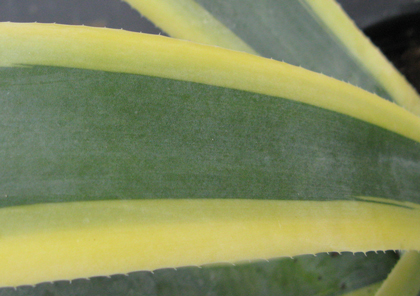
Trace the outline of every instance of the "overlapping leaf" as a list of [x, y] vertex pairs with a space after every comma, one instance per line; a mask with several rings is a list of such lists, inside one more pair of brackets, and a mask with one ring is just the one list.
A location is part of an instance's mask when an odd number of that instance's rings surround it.
[[[69, 223], [41, 212], [50, 205], [36, 206], [32, 204], [82, 201], [152, 199], [212, 199], [217, 203], [221, 199], [291, 200], [318, 201], [325, 204], [338, 199], [356, 206], [346, 210], [353, 211], [363, 205], [410, 217], [401, 229], [408, 241], [398, 241], [398, 236], [384, 237], [395, 230], [385, 229], [371, 240], [387, 248], [415, 248], [419, 230], [414, 226], [418, 218], [416, 205], [403, 202], [418, 203], [419, 193], [418, 183], [419, 167], [418, 119], [393, 105], [338, 82], [275, 62], [231, 52], [163, 39], [153, 39], [96, 30], [30, 26], [26, 29], [5, 25], [3, 29], [2, 63], [0, 92], [3, 108], [2, 118], [2, 168], [1, 191], [4, 216], [15, 211], [31, 215], [41, 208], [40, 224], [30, 222], [16, 233], [7, 232], [20, 223], [9, 219], [5, 220], [2, 236], [7, 250], [7, 241], [24, 238], [27, 229], [40, 238], [48, 228], [55, 235], [66, 237], [68, 231], [87, 229], [88, 239], [94, 240], [98, 229], [83, 211], [75, 211]], [[323, 231], [335, 230], [330, 236], [333, 242], [357, 234], [355, 221], [348, 221], [348, 228], [335, 228], [325, 216], [319, 216], [326, 219]], [[384, 227], [375, 210], [354, 216], [361, 221], [376, 220], [374, 227]], [[69, 249], [58, 254], [79, 260], [76, 239], [68, 243]], [[226, 223], [232, 209], [220, 202], [215, 215]], [[308, 290], [326, 293], [338, 293], [337, 282], [320, 289], [313, 285]], [[112, 203], [108, 203], [104, 214], [117, 222]], [[301, 211], [298, 220], [312, 222], [310, 211]], [[259, 214], [236, 220], [239, 224], [264, 217]], [[257, 263], [264, 270], [285, 264], [275, 262], [271, 264]], [[157, 216], [157, 221], [164, 221], [165, 215], [174, 213], [166, 210]], [[2, 266], [13, 267], [15, 253]], [[38, 263], [31, 268], [48, 270], [52, 268]], [[381, 114], [397, 120], [397, 125], [381, 118]], [[72, 34], [80, 34], [79, 40], [68, 40]], [[351, 245], [349, 251], [368, 251]], [[363, 286], [355, 280], [348, 289]], [[206, 238], [206, 233], [197, 228], [197, 234]], [[69, 272], [68, 278], [83, 276]], [[147, 243], [145, 233], [137, 232], [142, 238]], [[83, 260], [68, 269], [85, 264]], [[383, 198], [357, 199], [358, 196]], [[265, 253], [262, 248], [256, 252], [257, 256]], [[127, 265], [120, 270], [133, 271]], [[32, 250], [21, 258], [31, 257]], [[102, 228], [108, 222], [100, 220]], [[110, 46], [117, 39], [120, 44]], [[51, 226], [41, 227], [45, 221]], [[251, 228], [241, 229], [246, 234]], [[279, 223], [272, 217], [270, 223]], [[311, 245], [320, 243], [313, 239]], [[241, 273], [243, 278], [251, 273]], [[191, 217], [187, 210], [185, 218]], [[133, 235], [131, 241], [139, 240]]]

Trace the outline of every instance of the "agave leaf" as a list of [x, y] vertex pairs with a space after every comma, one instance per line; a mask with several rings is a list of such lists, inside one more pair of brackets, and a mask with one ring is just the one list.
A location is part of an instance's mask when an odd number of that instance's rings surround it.
[[386, 277], [386, 272], [394, 265], [396, 258], [395, 254], [390, 253], [377, 255], [372, 252], [366, 255], [346, 253], [340, 256], [335, 253], [329, 255], [323, 254], [296, 257], [292, 259], [288, 258], [256, 262], [251, 264], [247, 263], [236, 265], [226, 264], [218, 266], [188, 267], [156, 270], [152, 273], [147, 271], [131, 273], [127, 275], [114, 275], [110, 277], [96, 277], [89, 279], [79, 279], [72, 282], [62, 281], [41, 284], [34, 287], [23, 286], [16, 289], [10, 288], [4, 288], [1, 295], [29, 295], [33, 296], [50, 295], [75, 295], [80, 296], [101, 295], [105, 296], [124, 295], [183, 295], [187, 296], [208, 295], [225, 295], [229, 296], [238, 295], [287, 295], [334, 295], [358, 288], [380, 280]]
[[348, 293], [343, 294], [341, 295], [350, 296], [374, 296], [383, 283], [382, 282], [378, 282], [373, 284], [372, 284], [359, 289], [354, 290]]
[[413, 251], [409, 251], [404, 254], [390, 274], [387, 279], [375, 295], [376, 296], [389, 296], [394, 295], [401, 294], [409, 296], [415, 296], [419, 294], [420, 288], [420, 273], [419, 269], [420, 263], [420, 256], [419, 252]]
[[[283, 61], [337, 78], [378, 94], [382, 97], [394, 101], [415, 114], [420, 115], [420, 98], [414, 89], [369, 40], [359, 30], [341, 9], [334, 0], [317, 1], [315, 0], [287, 1], [265, 0], [261, 1], [243, 0], [158, 0], [154, 1], [134, 0], [125, 0], [171, 36], [220, 46], [250, 52], [242, 43], [246, 44], [262, 56]], [[234, 34], [244, 41], [237, 41], [237, 38], [229, 37]]]
[[206, 10], [196, 2], [190, 0], [178, 1], [171, 1], [128, 1], [133, 7], [142, 12], [143, 15], [147, 15], [154, 23], [164, 27], [167, 33], [180, 39], [185, 39], [209, 45], [217, 45], [225, 48], [242, 51], [250, 53], [257, 54], [254, 50]]
[[[17, 207], [9, 207], [1, 209], [2, 237], [1, 254], [8, 254], [1, 259], [0, 286], [12, 286], [58, 280], [132, 272], [138, 270], [154, 270], [162, 268], [199, 265], [221, 262], [237, 262], [323, 252], [349, 250], [353, 252], [393, 249], [417, 249], [420, 244], [418, 237], [419, 230], [412, 227], [419, 219], [419, 209], [413, 209], [350, 201], [260, 201], [239, 199], [235, 200], [171, 200], [156, 200], [104, 201], [47, 204]], [[388, 219], [395, 216], [396, 221]]]
[[[36, 282], [193, 264], [253, 259], [331, 251], [367, 251], [371, 249], [418, 249], [418, 226], [419, 175], [419, 119], [393, 104], [344, 83], [278, 62], [242, 53], [160, 37], [110, 30], [49, 25], [1, 24], [1, 60], [2, 136], [2, 226], [2, 250], [9, 255], [2, 258], [2, 285], [32, 284]], [[149, 259], [162, 258], [144, 263], [144, 247], [150, 248]], [[153, 249], [157, 242], [165, 242], [173, 234], [171, 244]], [[299, 215], [293, 224], [286, 215]], [[226, 246], [236, 245], [238, 249], [227, 252]], [[286, 233], [278, 232], [284, 220]], [[389, 123], [384, 117], [394, 119], [399, 125]], [[200, 204], [185, 198], [204, 199]], [[396, 224], [388, 216], [401, 217]], [[160, 214], [146, 216], [152, 209]], [[191, 227], [189, 236], [184, 237], [186, 228]], [[165, 199], [160, 201], [145, 201], [145, 199]]]

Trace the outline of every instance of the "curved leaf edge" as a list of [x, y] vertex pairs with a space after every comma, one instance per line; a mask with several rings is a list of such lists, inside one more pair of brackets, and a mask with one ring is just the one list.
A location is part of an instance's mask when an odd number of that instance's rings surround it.
[[126, 273], [142, 270], [153, 270], [170, 267], [193, 266], [222, 262], [236, 262], [330, 252], [363, 252], [383, 250], [420, 250], [420, 229], [417, 225], [420, 218], [420, 205], [410, 204], [410, 208], [398, 206], [360, 201], [278, 201], [236, 200], [127, 200], [123, 201], [103, 201], [29, 205], [4, 208], [0, 210], [0, 221], [2, 226], [0, 252], [5, 255], [0, 258], [0, 287], [30, 285], [46, 281], [67, 280], [103, 275]]
[[420, 253], [417, 251], [409, 251], [405, 252], [394, 268], [375, 295], [376, 296], [406, 295], [407, 296], [417, 296], [420, 291]]
[[416, 90], [382, 53], [363, 33], [347, 15], [338, 3], [332, 0], [323, 1], [309, 0], [302, 0], [313, 13], [313, 15], [323, 22], [328, 29], [349, 51], [360, 63], [360, 65], [368, 70], [383, 86], [390, 94], [396, 103], [418, 116], [420, 115], [420, 97]]
[[258, 54], [242, 40], [225, 26], [212, 16], [208, 11], [192, 0], [175, 0], [151, 1], [125, 0], [129, 5], [144, 15], [157, 26], [162, 29], [170, 35], [180, 39], [185, 39], [204, 44], [220, 46], [224, 48], [256, 54]]
[[49, 24], [0, 23], [0, 31], [2, 52], [0, 66], [7, 67], [22, 65], [46, 65], [129, 73], [154, 76], [201, 83], [281, 97], [309, 104], [344, 114], [379, 126], [420, 142], [420, 119], [416, 116], [400, 107], [377, 96], [351, 85], [302, 68], [244, 53], [160, 36], [129, 32], [120, 30]]
[[[307, 0], [299, 1], [318, 22], [324, 24], [326, 30], [359, 62], [360, 66], [368, 71], [389, 93], [395, 102], [416, 115], [420, 115], [420, 97], [414, 88], [409, 84], [405, 78], [387, 59], [375, 45], [367, 38], [334, 0], [319, 1]], [[204, 8], [194, 1], [190, 0], [167, 0], [151, 1], [125, 0], [134, 8], [147, 17], [158, 26], [174, 37], [193, 41], [256, 54], [256, 52], [247, 45], [238, 37], [215, 18]]]

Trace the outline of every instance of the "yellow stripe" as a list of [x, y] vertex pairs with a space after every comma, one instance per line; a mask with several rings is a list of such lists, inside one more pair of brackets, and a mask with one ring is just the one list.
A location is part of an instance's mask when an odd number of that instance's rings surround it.
[[[309, 5], [309, 12], [317, 19], [323, 22], [337, 40], [343, 44], [346, 50], [360, 62], [360, 66], [366, 69], [383, 87], [390, 94], [394, 101], [416, 115], [420, 115], [420, 98], [415, 90], [400, 73], [357, 27], [336, 2], [329, 0], [322, 1], [314, 0], [300, 0], [303, 6]], [[125, 0], [158, 26], [162, 28], [170, 35], [174, 37], [211, 45], [217, 45], [222, 47], [256, 54], [256, 52], [216, 19], [204, 8], [192, 0]]]
[[406, 110], [352, 85], [294, 66], [244, 53], [159, 36], [107, 29], [57, 25], [1, 23], [0, 28], [0, 66], [12, 66], [18, 64], [28, 64], [70, 67], [140, 74], [195, 82], [249, 91], [299, 101], [351, 116], [379, 126], [414, 140], [420, 142], [420, 119]]
[[50, 281], [162, 268], [222, 262], [236, 262], [335, 251], [367, 252], [373, 250], [405, 249], [420, 250], [420, 206], [412, 204], [413, 209], [380, 204], [354, 201], [288, 201], [232, 200], [128, 200], [122, 201], [104, 201], [45, 204], [4, 208], [0, 209], [0, 286], [12, 286]]
[[376, 296], [392, 296], [396, 295], [413, 296], [417, 296], [420, 291], [420, 255], [418, 251], [409, 251], [404, 254], [375, 295]]
[[299, 0], [308, 4], [315, 14], [342, 43], [356, 59], [360, 61], [360, 65], [366, 68], [384, 88], [390, 94], [394, 101], [416, 115], [420, 115], [420, 98], [417, 92], [386, 58], [357, 27], [336, 2], [331, 0]]
[[215, 45], [230, 49], [256, 54], [258, 54], [236, 35], [225, 26], [217, 20], [206, 10], [201, 6], [192, 0], [124, 0], [171, 36], [176, 38], [190, 40], [201, 43], [211, 45]]

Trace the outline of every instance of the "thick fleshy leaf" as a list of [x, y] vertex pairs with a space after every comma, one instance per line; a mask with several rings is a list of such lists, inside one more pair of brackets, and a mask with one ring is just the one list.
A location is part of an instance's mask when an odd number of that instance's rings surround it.
[[315, 0], [287, 1], [265, 0], [261, 1], [245, 0], [155, 0], [151, 1], [137, 0], [125, 0], [173, 37], [181, 38], [249, 52], [244, 43], [264, 57], [272, 58], [309, 69], [356, 85], [387, 99], [391, 99], [416, 114], [420, 115], [420, 99], [415, 90], [357, 28], [341, 9], [334, 0], [319, 1]]
[[419, 119], [396, 105], [341, 82], [278, 62], [236, 52], [153, 36], [108, 30], [59, 26], [3, 24], [0, 29], [1, 41], [0, 61], [2, 65], [0, 90], [2, 103], [1, 182], [2, 252], [9, 255], [1, 259], [3, 285], [31, 284], [42, 281], [82, 277], [165, 267], [253, 259], [331, 251], [359, 251], [419, 248], [419, 169]]
[[420, 289], [420, 273], [419, 269], [420, 263], [420, 253], [415, 251], [409, 251], [404, 254], [390, 274], [384, 283], [375, 295], [376, 296], [389, 296], [396, 295], [400, 294], [410, 296], [418, 296]]
[[179, 295], [189, 296], [212, 295], [234, 296], [238, 295], [324, 295], [330, 295], [346, 293], [348, 291], [356, 291], [372, 282], [378, 282], [384, 279], [397, 260], [396, 254], [392, 252], [375, 254], [371, 252], [366, 255], [346, 253], [339, 255], [337, 253], [302, 256], [272, 260], [268, 262], [245, 263], [234, 266], [229, 265], [194, 267], [186, 267], [175, 269], [165, 269], [157, 270], [152, 273], [148, 271], [131, 273], [127, 275], [114, 275], [110, 277], [96, 277], [89, 279], [80, 279], [72, 281], [62, 281], [40, 284], [34, 287], [23, 286], [16, 289], [6, 288], [0, 290], [0, 295], [34, 296], [49, 295], [87, 296], [96, 295], [106, 296], [125, 295], [146, 295], [150, 296]]

